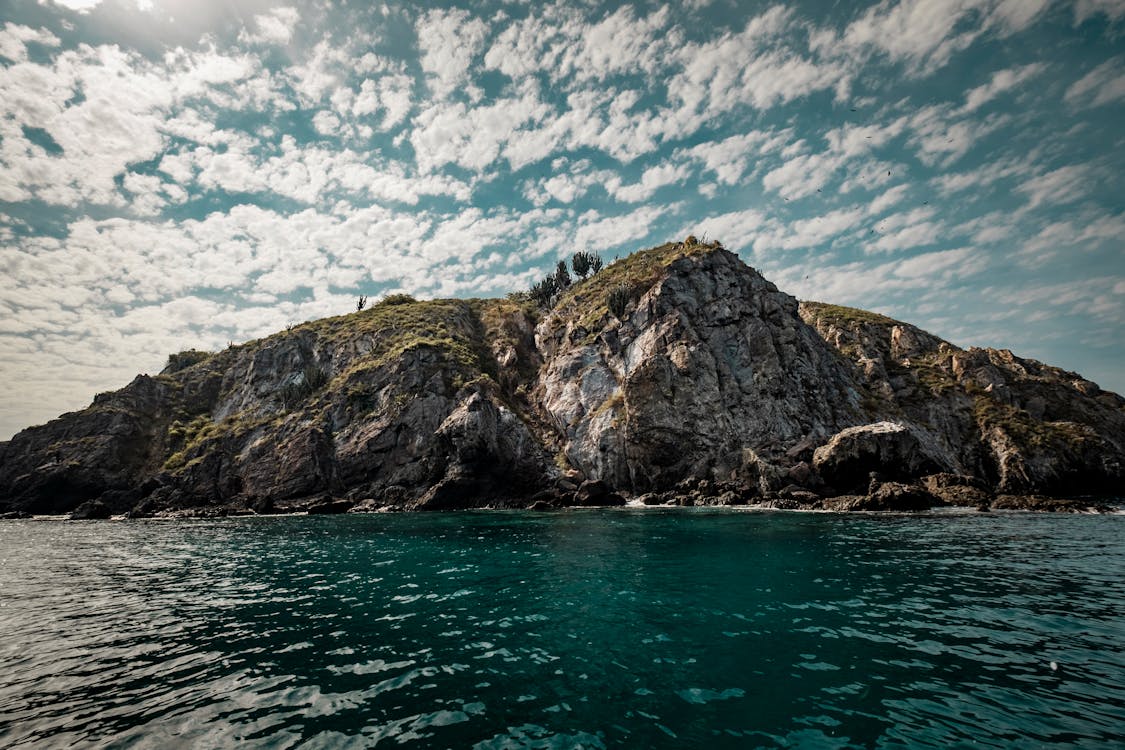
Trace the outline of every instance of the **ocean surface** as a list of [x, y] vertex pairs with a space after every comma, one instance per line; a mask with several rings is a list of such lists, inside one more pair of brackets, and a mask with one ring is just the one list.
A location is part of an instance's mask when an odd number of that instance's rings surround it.
[[872, 516], [692, 509], [512, 512], [253, 518], [207, 521], [77, 522], [38, 520], [0, 522], [0, 747], [291, 748], [854, 747], [1125, 747], [1125, 515], [944, 514]]

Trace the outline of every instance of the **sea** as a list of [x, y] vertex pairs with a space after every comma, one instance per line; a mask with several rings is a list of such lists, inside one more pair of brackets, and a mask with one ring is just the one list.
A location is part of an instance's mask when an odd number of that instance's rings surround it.
[[0, 522], [0, 747], [9, 748], [984, 748], [1125, 748], [1125, 516], [957, 512], [885, 515], [626, 508], [542, 513], [509, 511], [180, 520], [74, 521], [35, 519]]

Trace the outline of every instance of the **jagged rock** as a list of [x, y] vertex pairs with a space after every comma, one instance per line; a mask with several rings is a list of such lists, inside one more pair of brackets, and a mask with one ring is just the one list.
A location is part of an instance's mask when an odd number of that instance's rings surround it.
[[834, 435], [828, 443], [815, 450], [813, 462], [816, 471], [832, 486], [839, 490], [855, 490], [866, 486], [869, 474], [874, 471], [891, 478], [909, 479], [947, 469], [946, 463], [918, 432], [901, 423], [884, 421], [873, 424], [850, 427]]
[[996, 496], [991, 505], [992, 510], [1017, 510], [1045, 512], [1083, 513], [1090, 512], [1107, 513], [1113, 511], [1110, 507], [1102, 503], [1088, 499], [1072, 499], [1034, 495], [1020, 495], [1002, 494]]
[[347, 513], [355, 506], [355, 502], [348, 500], [328, 500], [328, 501], [316, 503], [308, 506], [307, 511], [308, 515], [326, 515]]
[[98, 500], [91, 500], [83, 503], [70, 513], [70, 520], [98, 520], [111, 518], [112, 513], [110, 507], [104, 503]]
[[992, 494], [987, 490], [983, 481], [972, 476], [943, 473], [923, 477], [922, 484], [926, 489], [943, 503], [952, 506], [985, 508], [989, 507], [992, 501]]
[[6, 512], [0, 513], [0, 520], [15, 520], [32, 518], [32, 514], [22, 511], [10, 511]]
[[790, 485], [783, 488], [777, 493], [777, 497], [781, 499], [792, 500], [796, 502], [802, 507], [812, 507], [818, 505], [822, 498], [816, 493], [805, 489], [796, 485]]
[[546, 363], [541, 379], [542, 403], [565, 437], [567, 459], [589, 476], [637, 491], [670, 489], [685, 476], [719, 479], [744, 470], [745, 451], [772, 442], [787, 444], [811, 436], [824, 437], [857, 420], [858, 405], [855, 384], [815, 332], [799, 318], [797, 302], [723, 249], [673, 258], [640, 295], [630, 321], [612, 329], [613, 337], [590, 338], [579, 335], [578, 324], [588, 301], [576, 292], [573, 308], [566, 301], [537, 328], [537, 341]]
[[578, 499], [584, 503], [595, 503], [610, 493], [609, 485], [599, 479], [587, 479], [578, 489]]
[[940, 504], [940, 500], [919, 485], [906, 484], [895, 482], [885, 482], [877, 485], [868, 495], [849, 495], [832, 498], [823, 503], [827, 509], [839, 511], [923, 511]]
[[625, 498], [611, 489], [608, 484], [600, 480], [587, 480], [581, 484], [574, 496], [575, 504], [583, 506], [622, 506], [626, 504]]
[[748, 504], [746, 498], [740, 494], [731, 490], [727, 490], [717, 497], [718, 504], [726, 506], [735, 506]]
[[[321, 320], [212, 354], [181, 352], [158, 377], [139, 376], [119, 391], [97, 395], [90, 407], [26, 430], [0, 446], [0, 513], [67, 513], [92, 500], [134, 517], [298, 511], [329, 497], [348, 501], [355, 511], [619, 503], [619, 491], [653, 501], [709, 506], [755, 500], [804, 506], [907, 504], [905, 496], [857, 500], [771, 495], [791, 484], [811, 493], [864, 492], [871, 470], [885, 479], [913, 482], [944, 471], [976, 478], [976, 484], [939, 480], [928, 490], [942, 502], [984, 506], [993, 492], [1033, 494], [1112, 493], [1125, 482], [1125, 400], [1079, 376], [1002, 350], [959, 348], [913, 326], [872, 313], [791, 298], [715, 243], [673, 243], [637, 253], [570, 287], [550, 311], [507, 300], [440, 300], [374, 305], [360, 312]], [[622, 287], [629, 291], [628, 313], [622, 321], [606, 309], [607, 292]]]

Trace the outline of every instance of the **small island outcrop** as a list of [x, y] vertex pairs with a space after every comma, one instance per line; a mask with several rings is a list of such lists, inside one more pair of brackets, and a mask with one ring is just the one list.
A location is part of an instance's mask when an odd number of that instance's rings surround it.
[[1097, 506], [1096, 497], [1117, 494], [1125, 477], [1125, 399], [1071, 373], [1000, 350], [957, 347], [911, 325], [866, 311], [793, 299], [717, 243], [690, 241], [633, 253], [543, 299], [516, 294], [506, 299], [417, 301], [402, 295], [214, 353], [190, 351], [171, 356], [165, 371], [96, 397], [89, 407], [21, 432], [0, 447], [0, 514], [77, 514], [77, 516], [351, 511], [623, 504], [629, 497], [646, 504], [718, 504], [835, 510], [912, 510], [940, 505], [1069, 511]]

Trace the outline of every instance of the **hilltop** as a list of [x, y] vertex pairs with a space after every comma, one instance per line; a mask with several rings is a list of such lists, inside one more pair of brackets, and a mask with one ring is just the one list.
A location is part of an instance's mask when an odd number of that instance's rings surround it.
[[181, 352], [156, 376], [141, 375], [121, 390], [98, 395], [89, 407], [21, 432], [0, 448], [0, 511], [86, 515], [416, 509], [621, 503], [629, 495], [647, 503], [715, 503], [839, 509], [904, 509], [947, 503], [981, 507], [1083, 508], [1060, 497], [1113, 493], [1125, 477], [1125, 400], [1074, 374], [1000, 350], [957, 347], [913, 326], [867, 311], [793, 299], [717, 243], [682, 242], [633, 253], [559, 292], [545, 308], [526, 298], [417, 301], [399, 294], [355, 313], [310, 322], [221, 352]]

